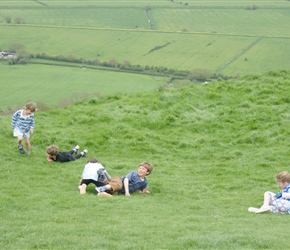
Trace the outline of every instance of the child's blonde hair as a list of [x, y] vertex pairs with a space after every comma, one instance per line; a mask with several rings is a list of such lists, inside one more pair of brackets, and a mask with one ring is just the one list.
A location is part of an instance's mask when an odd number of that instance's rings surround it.
[[31, 111], [31, 112], [35, 112], [36, 111], [36, 107], [35, 103], [31, 102], [29, 102], [25, 105], [24, 109], [27, 109]]
[[141, 166], [145, 168], [146, 168], [148, 173], [146, 174], [149, 175], [153, 170], [153, 166], [148, 162], [142, 162], [139, 164], [139, 168]]
[[285, 182], [290, 183], [290, 173], [286, 172], [288, 171], [283, 171], [276, 175], [276, 181], [279, 182], [283, 183]]
[[59, 150], [58, 146], [54, 145], [51, 145], [46, 148], [46, 152], [48, 155], [55, 156], [58, 154]]

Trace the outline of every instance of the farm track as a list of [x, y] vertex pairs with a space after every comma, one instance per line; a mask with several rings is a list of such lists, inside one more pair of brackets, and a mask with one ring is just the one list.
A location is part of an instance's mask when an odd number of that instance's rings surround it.
[[[209, 35], [213, 36], [214, 35], [221, 36], [242, 37], [255, 37], [259, 38], [260, 36], [248, 34], [234, 34], [226, 33], [206, 32], [191, 32], [163, 30], [145, 30], [131, 29], [111, 28], [104, 28], [86, 27], [66, 26], [58, 26], [46, 25], [26, 24], [8, 24], [10, 25], [0, 23], [0, 26], [15, 26], [22, 27], [20, 26], [27, 27], [36, 27], [62, 29], [71, 29], [90, 30], [111, 31], [124, 31], [129, 32], [150, 33], [158, 33], [163, 34], [161, 33], [175, 34], [196, 35]], [[272, 36], [265, 36], [264, 34], [263, 38], [275, 38], [286, 39], [290, 39], [290, 36], [276, 36], [270, 35]]]
[[264, 37], [260, 37], [258, 38], [252, 43], [244, 49], [238, 54], [229, 60], [223, 65], [214, 72], [217, 73], [218, 73], [225, 68], [235, 61], [237, 59], [242, 56], [242, 55], [248, 51], [261, 41]]

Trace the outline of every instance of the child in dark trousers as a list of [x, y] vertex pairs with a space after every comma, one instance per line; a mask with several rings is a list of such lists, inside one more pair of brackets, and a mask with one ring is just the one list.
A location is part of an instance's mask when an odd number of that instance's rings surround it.
[[86, 149], [82, 151], [82, 152], [78, 154], [78, 151], [80, 147], [77, 145], [71, 150], [67, 152], [59, 152], [59, 150], [58, 146], [54, 145], [51, 145], [46, 148], [47, 158], [47, 159], [50, 163], [51, 161], [60, 162], [66, 162], [73, 161], [82, 157], [85, 157], [88, 152], [88, 150]]
[[96, 186], [100, 186], [104, 185], [103, 181], [107, 179], [111, 179], [110, 175], [107, 172], [100, 162], [99, 164], [98, 159], [92, 158], [86, 163], [86, 164], [83, 171], [82, 176], [80, 180], [78, 188], [80, 192], [80, 194], [85, 194], [87, 186], [92, 183]]

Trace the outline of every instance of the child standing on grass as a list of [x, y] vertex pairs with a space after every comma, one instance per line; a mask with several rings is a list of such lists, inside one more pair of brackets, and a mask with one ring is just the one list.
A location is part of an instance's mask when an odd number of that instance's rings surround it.
[[23, 137], [26, 145], [27, 154], [30, 155], [30, 147], [31, 149], [30, 141], [30, 137], [34, 132], [34, 113], [36, 109], [36, 107], [34, 103], [30, 102], [28, 102], [24, 108], [15, 112], [12, 117], [11, 125], [14, 130], [13, 133], [14, 137], [18, 137], [18, 149], [21, 154], [25, 153], [24, 149], [22, 145]]
[[259, 208], [250, 207], [248, 210], [250, 212], [260, 213], [267, 212], [277, 213], [284, 214], [289, 214], [290, 212], [290, 174], [286, 171], [285, 171], [276, 175], [276, 181], [281, 190], [282, 191], [276, 194], [272, 192], [268, 191], [264, 193], [264, 200], [263, 205]]
[[153, 171], [153, 167], [150, 163], [146, 162], [140, 162], [139, 166], [137, 171], [132, 171], [125, 176], [121, 177], [116, 176], [111, 178], [110, 180], [105, 180], [104, 182], [106, 185], [100, 187], [96, 187], [96, 194], [99, 196], [111, 196], [111, 194], [125, 194], [125, 196], [130, 196], [130, 193], [137, 191], [144, 194], [148, 194], [150, 193], [146, 188], [148, 183], [146, 177], [148, 175]]
[[91, 158], [87, 163], [84, 168], [80, 182], [78, 188], [80, 192], [80, 194], [85, 194], [87, 186], [92, 183], [96, 185], [94, 186], [99, 186], [104, 184], [103, 181], [111, 178], [101, 163], [99, 163], [97, 159], [93, 158]]
[[82, 157], [85, 157], [89, 150], [85, 149], [80, 153], [78, 155], [78, 151], [80, 147], [77, 145], [71, 150], [67, 152], [59, 152], [59, 150], [58, 146], [54, 145], [51, 145], [46, 148], [47, 158], [47, 159], [50, 163], [51, 161], [60, 162], [66, 162], [73, 161]]

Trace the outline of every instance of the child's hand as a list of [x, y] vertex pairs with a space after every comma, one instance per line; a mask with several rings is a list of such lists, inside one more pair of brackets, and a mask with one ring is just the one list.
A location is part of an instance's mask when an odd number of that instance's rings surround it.
[[30, 130], [30, 135], [31, 135], [35, 132], [33, 130]]
[[47, 161], [52, 162], [53, 160], [48, 157], [47, 160]]
[[282, 197], [282, 192], [278, 192], [274, 197], [276, 199], [278, 199]]

